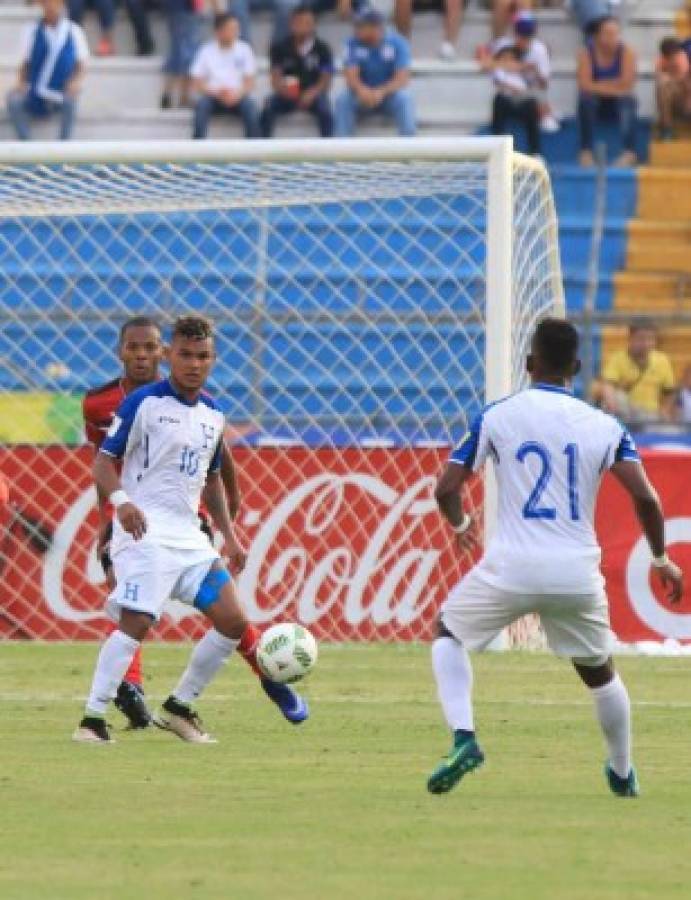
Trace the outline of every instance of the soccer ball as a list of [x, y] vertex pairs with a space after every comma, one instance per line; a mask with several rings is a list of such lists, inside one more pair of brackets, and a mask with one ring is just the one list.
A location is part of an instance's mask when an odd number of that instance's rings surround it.
[[280, 623], [269, 628], [263, 633], [257, 651], [257, 661], [264, 675], [275, 682], [290, 683], [300, 680], [313, 668], [317, 660], [318, 652], [317, 644], [311, 633], [301, 625], [293, 623]]

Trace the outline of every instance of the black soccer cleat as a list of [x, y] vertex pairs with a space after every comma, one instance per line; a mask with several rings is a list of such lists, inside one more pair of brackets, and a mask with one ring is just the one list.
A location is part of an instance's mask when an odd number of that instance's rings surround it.
[[152, 723], [152, 715], [147, 706], [143, 691], [138, 685], [123, 681], [118, 688], [114, 704], [128, 720], [130, 729], [143, 729], [149, 727]]
[[206, 731], [198, 714], [187, 704], [180, 702], [174, 696], [169, 696], [160, 709], [153, 718], [153, 723], [160, 729], [171, 732], [186, 742], [204, 744], [215, 744], [216, 740]]
[[101, 718], [93, 716], [85, 716], [81, 721], [73, 734], [72, 740], [76, 742], [98, 744], [110, 744], [115, 742], [110, 734], [109, 727], [105, 720]]

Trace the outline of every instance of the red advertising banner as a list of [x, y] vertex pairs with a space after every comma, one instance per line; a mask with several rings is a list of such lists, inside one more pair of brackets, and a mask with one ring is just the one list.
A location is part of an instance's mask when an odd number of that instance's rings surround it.
[[[279, 620], [300, 619], [322, 640], [396, 640], [429, 639], [439, 606], [470, 560], [459, 562], [433, 500], [434, 481], [448, 453], [444, 449], [324, 448], [235, 448], [234, 457], [240, 473], [243, 501], [238, 527], [250, 550], [247, 567], [237, 583], [250, 617], [261, 626]], [[95, 551], [97, 519], [88, 448], [14, 446], [0, 450], [0, 469], [10, 484], [10, 504], [0, 512], [0, 635], [11, 638], [92, 639], [100, 637], [109, 625], [103, 613], [105, 586]], [[607, 477], [596, 513], [615, 632], [624, 641], [677, 639], [691, 642], [691, 602], [671, 608], [650, 576], [649, 554], [628, 499], [613, 479]], [[691, 455], [647, 454], [645, 463], [665, 505], [668, 535], [674, 558], [691, 569]], [[193, 609], [172, 602], [156, 633], [165, 640], [199, 636], [206, 626]], [[480, 499], [480, 484], [474, 485], [475, 501]]]

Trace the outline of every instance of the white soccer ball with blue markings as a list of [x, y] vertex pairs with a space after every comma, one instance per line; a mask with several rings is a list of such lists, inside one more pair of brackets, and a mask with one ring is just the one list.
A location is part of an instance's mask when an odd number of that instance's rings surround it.
[[304, 626], [294, 623], [280, 623], [269, 628], [263, 633], [257, 652], [257, 661], [264, 675], [275, 682], [290, 683], [298, 681], [311, 671], [316, 663], [318, 655], [318, 647], [313, 635]]

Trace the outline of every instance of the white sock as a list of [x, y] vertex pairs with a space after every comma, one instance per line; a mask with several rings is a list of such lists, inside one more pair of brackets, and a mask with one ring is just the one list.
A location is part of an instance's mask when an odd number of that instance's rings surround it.
[[194, 648], [187, 667], [173, 693], [174, 697], [182, 703], [189, 703], [198, 698], [236, 648], [240, 641], [227, 638], [212, 627]]
[[90, 694], [86, 706], [86, 713], [102, 717], [106, 712], [109, 702], [113, 699], [139, 645], [138, 641], [119, 630], [115, 630], [104, 643], [101, 648], [94, 673]]
[[473, 675], [469, 655], [461, 643], [450, 637], [440, 637], [435, 640], [432, 646], [432, 662], [438, 690], [439, 699], [449, 726], [455, 731], [460, 729], [474, 731], [472, 701]]
[[599, 722], [607, 742], [609, 753], [609, 762], [614, 772], [622, 778], [628, 777], [631, 769], [631, 727], [630, 702], [627, 690], [618, 674], [615, 674], [614, 678], [607, 684], [601, 687], [591, 689]]

